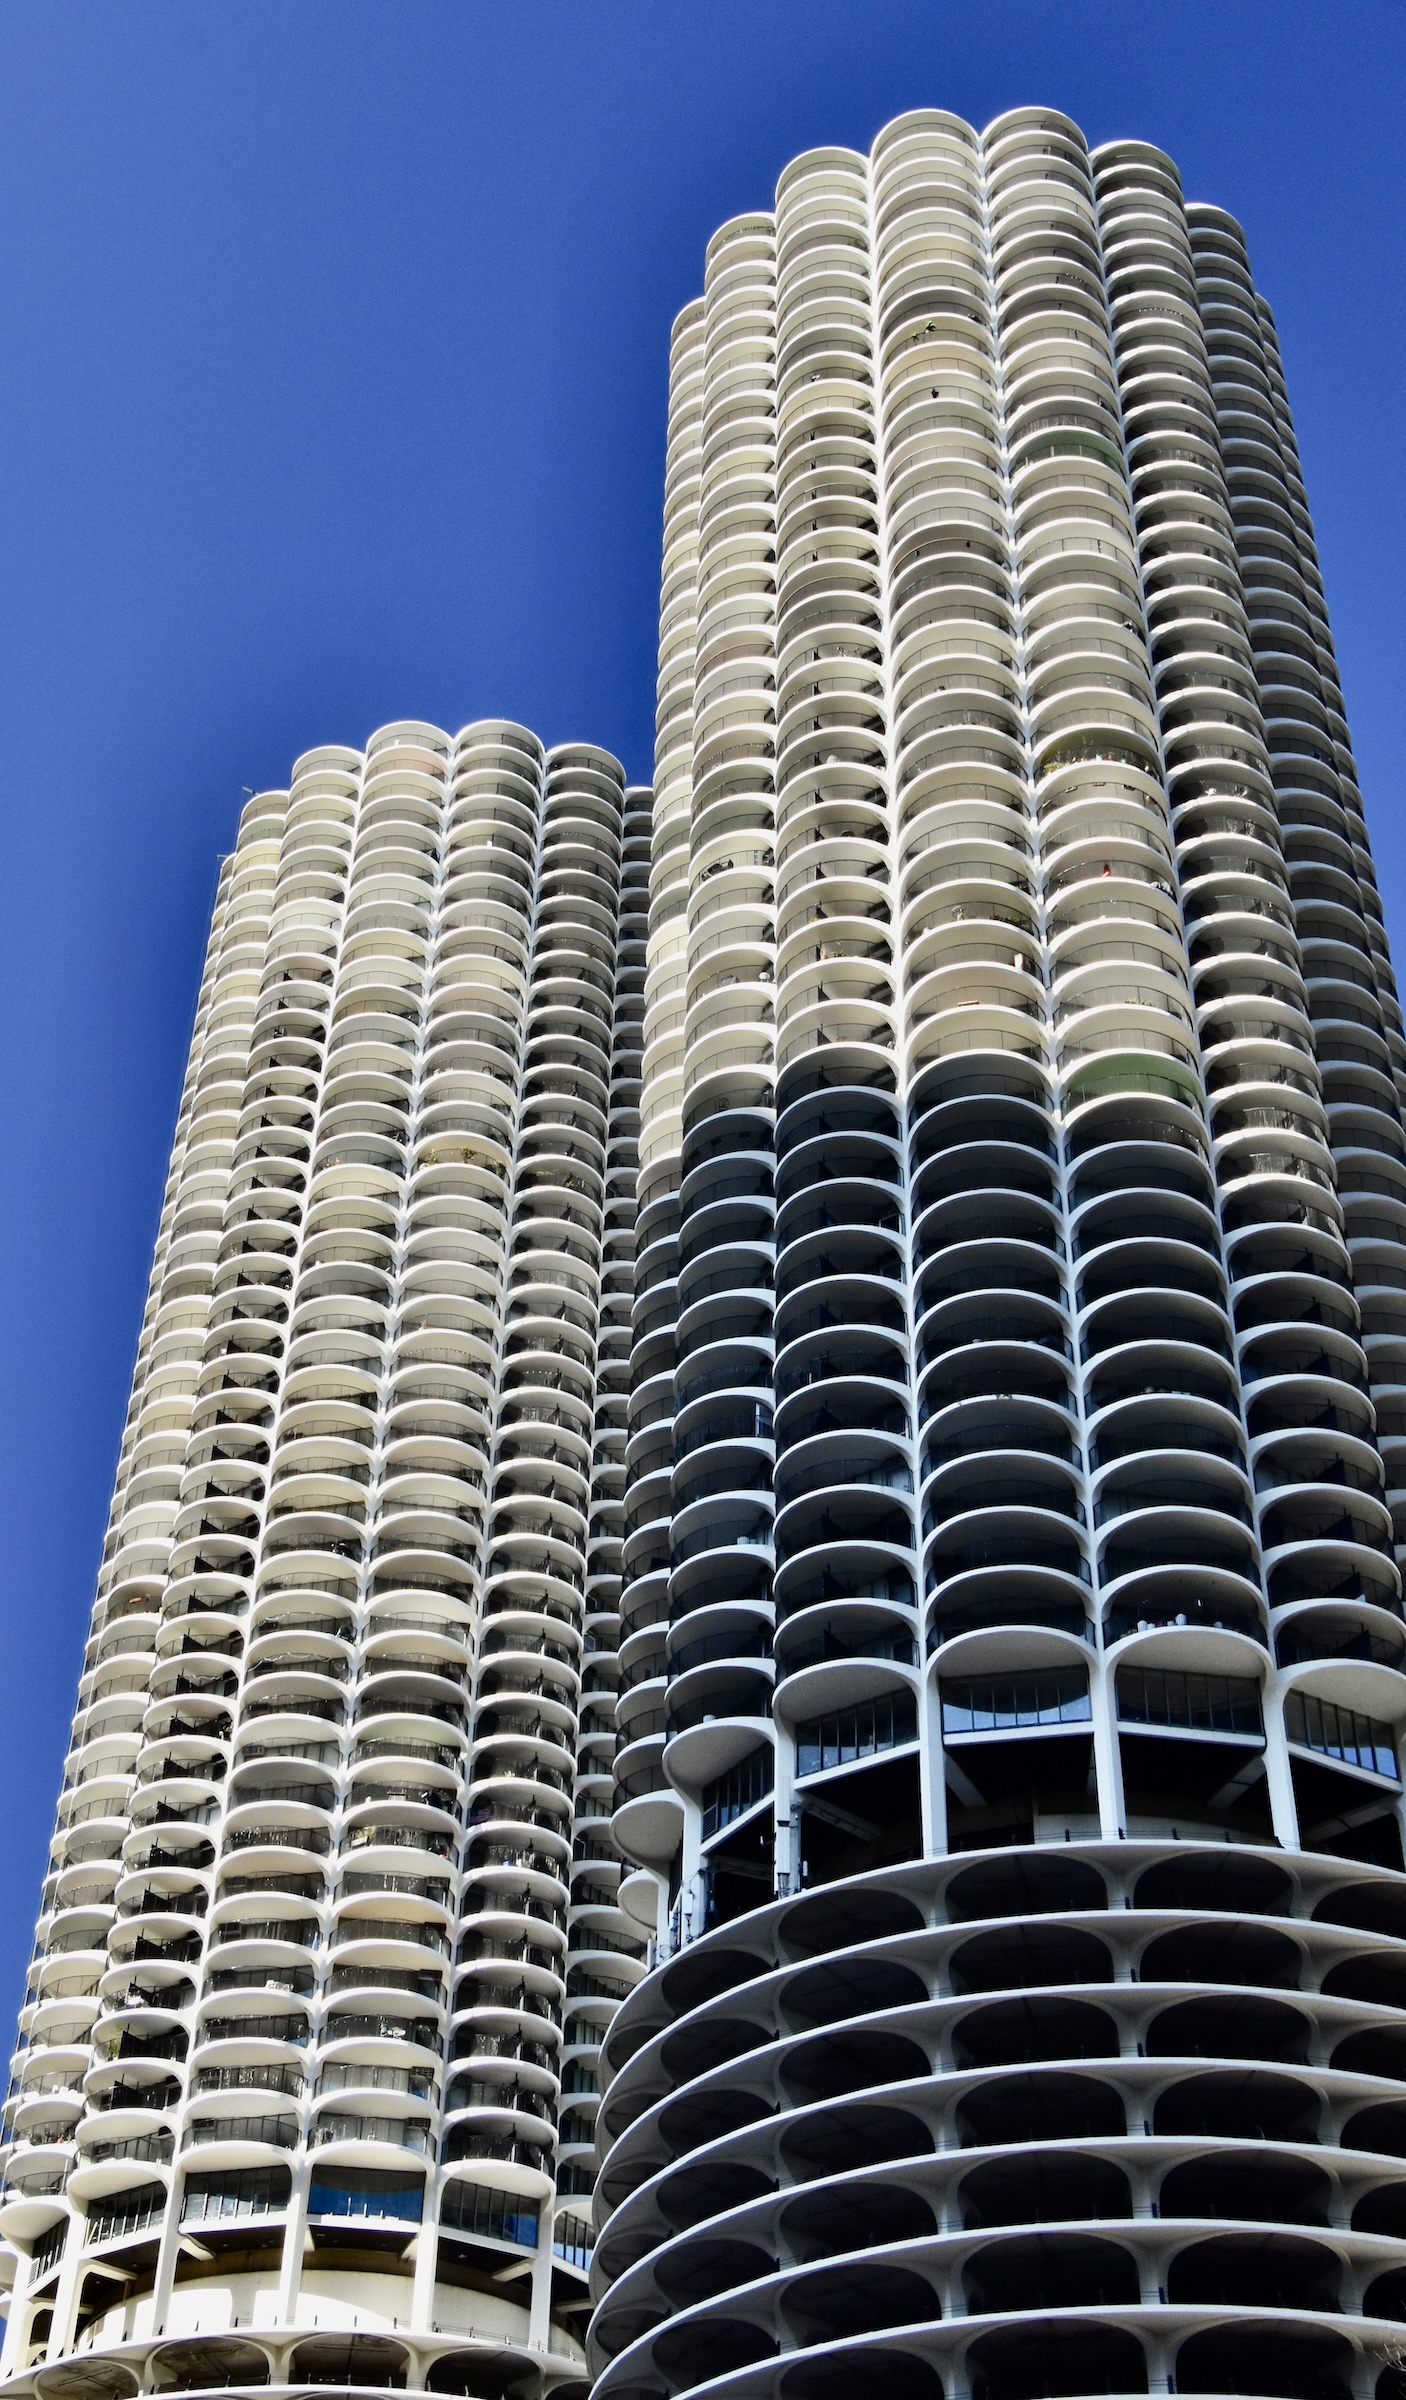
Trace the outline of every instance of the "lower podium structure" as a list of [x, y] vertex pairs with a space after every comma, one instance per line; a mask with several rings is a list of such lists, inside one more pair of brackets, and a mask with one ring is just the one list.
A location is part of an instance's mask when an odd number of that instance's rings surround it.
[[1068, 1841], [879, 1871], [758, 1911], [697, 1941], [624, 2004], [605, 2046], [615, 2070], [601, 2114], [611, 2145], [599, 2189], [597, 2400], [631, 2400], [702, 2388], [734, 2400], [1031, 2399], [1036, 2394], [1259, 2393], [1328, 2400], [1397, 2393], [1406, 2291], [1406, 1881], [1326, 1860], [1188, 1840], [1177, 1843]]

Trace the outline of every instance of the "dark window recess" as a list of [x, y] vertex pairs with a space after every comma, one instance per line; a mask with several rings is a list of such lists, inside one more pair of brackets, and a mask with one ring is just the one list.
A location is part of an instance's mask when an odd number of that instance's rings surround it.
[[896, 1748], [917, 1738], [916, 1699], [910, 1690], [885, 1695], [834, 1715], [798, 1726], [796, 1772], [801, 1777], [853, 1764]]
[[1263, 1736], [1258, 1683], [1253, 1677], [1232, 1677], [1124, 1666], [1117, 1673], [1117, 1706], [1119, 1722], [1205, 1732]]
[[1285, 1717], [1287, 1739], [1326, 1757], [1397, 1781], [1401, 1780], [1393, 1735], [1388, 1725], [1307, 1693], [1292, 1691], [1286, 1698]]
[[528, 2248], [537, 2248], [539, 2219], [536, 2203], [522, 2194], [457, 2182], [447, 2185], [441, 2202], [440, 2223], [443, 2230], [500, 2240]]
[[236, 2219], [278, 2212], [287, 2207], [291, 2180], [288, 2168], [275, 2166], [216, 2172], [187, 2176], [181, 2211], [182, 2225], [224, 2219]]
[[[69, 2220], [65, 2216], [34, 2243], [31, 2264], [30, 2288], [37, 2286], [56, 2266], [63, 2253], [66, 2243]], [[152, 2216], [159, 2213], [164, 2202], [164, 2186], [148, 2187], [155, 2197], [155, 2206], [150, 2208], [142, 2222], [148, 2222]], [[94, 2215], [90, 2215], [88, 2239], [95, 2241], [106, 2237], [93, 2232]], [[124, 2212], [134, 2195], [126, 2193], [120, 2195]]]
[[705, 1841], [734, 1821], [773, 1790], [774, 1782], [774, 1754], [770, 1744], [763, 1744], [704, 1788], [702, 1836]]
[[423, 2183], [420, 2178], [390, 2172], [364, 2169], [348, 2175], [315, 2174], [310, 2188], [308, 2208], [309, 2217], [342, 2217], [364, 2219], [390, 2219], [419, 2223], [423, 2212]]
[[584, 2271], [589, 2271], [593, 2253], [593, 2230], [588, 2220], [559, 2212], [555, 2219], [553, 2246], [554, 2255]]
[[1023, 1672], [994, 1678], [942, 1681], [942, 1723], [944, 1735], [978, 1734], [1090, 1721], [1091, 1707], [1086, 1674], [1080, 1668]]
[[775, 1832], [771, 1809], [758, 1809], [708, 1848], [705, 1857], [706, 1895], [705, 1925], [710, 1929], [743, 1916], [772, 1897], [775, 1883]]
[[[93, 2245], [139, 2230], [163, 2214], [166, 2198], [165, 2187], [160, 2184], [151, 2184], [105, 2196], [89, 2210], [85, 2232], [86, 2242]], [[56, 2231], [63, 2235], [67, 2229], [67, 2220], [62, 2220]], [[39, 2280], [37, 2269], [32, 2280]]]

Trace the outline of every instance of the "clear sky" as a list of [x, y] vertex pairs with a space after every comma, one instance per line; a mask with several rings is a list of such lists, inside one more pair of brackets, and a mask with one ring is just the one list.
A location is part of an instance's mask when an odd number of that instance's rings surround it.
[[246, 787], [282, 783], [297, 752], [411, 714], [454, 728], [482, 713], [521, 717], [545, 737], [601, 740], [648, 777], [668, 325], [700, 283], [705, 239], [726, 216], [767, 203], [783, 163], [815, 144], [866, 145], [892, 114], [939, 104], [979, 124], [1012, 105], [1043, 101], [1073, 113], [1092, 140], [1139, 135], [1177, 157], [1187, 192], [1235, 211], [1278, 317], [1391, 928], [1406, 960], [1406, 837], [1400, 807], [1406, 16], [1400, 0], [919, 0], [47, 0], [5, 0], [0, 17], [0, 808], [5, 1136], [0, 1591], [0, 2017], [17, 2002], [70, 1716], [216, 871]]

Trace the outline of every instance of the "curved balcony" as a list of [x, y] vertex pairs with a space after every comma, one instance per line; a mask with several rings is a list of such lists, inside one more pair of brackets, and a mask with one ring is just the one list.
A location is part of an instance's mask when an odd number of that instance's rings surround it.
[[[619, 2068], [601, 2113], [611, 2149], [603, 2187], [608, 2221], [598, 2246], [608, 2288], [593, 2336], [607, 2389], [622, 2388], [679, 2324], [689, 2327], [688, 2372], [706, 2355], [725, 2373], [742, 2355], [711, 2329], [765, 2294], [810, 2353], [829, 2346], [858, 2372], [879, 2335], [950, 2372], [949, 2317], [1010, 2376], [1023, 2318], [1047, 2317], [1046, 2276], [1057, 2270], [1070, 2324], [1107, 2328], [1111, 2273], [1130, 2276], [1117, 2314], [1139, 2353], [1121, 2388], [1142, 2380], [1141, 2341], [1153, 2325], [1189, 2349], [1218, 2339], [1227, 2293], [1264, 2308], [1270, 2275], [1283, 2278], [1269, 2306], [1307, 2318], [1294, 2337], [1306, 2341], [1339, 2304], [1329, 2254], [1311, 2238], [1323, 2172], [1303, 2075], [1303, 2017], [1281, 2001], [1225, 1989], [1243, 1973], [1251, 1985], [1287, 1981], [1283, 1964], [1268, 1966], [1288, 1879], [1261, 1854], [1234, 1861], [1205, 1848], [1171, 1855], [1142, 1847], [1130, 1854], [1133, 1917], [1108, 1918], [1100, 1880], [1083, 1881], [1084, 1857], [934, 1862], [872, 1883], [869, 1983], [840, 1995], [814, 1936], [772, 1948], [770, 1929], [836, 1907], [825, 1895], [756, 1912], [748, 1939], [768, 1946], [738, 1962], [751, 1985], [740, 2011], [737, 1966], [716, 1998], [705, 1980], [664, 2001], [654, 1985], [618, 2021], [606, 2049]], [[1157, 2102], [1122, 2097], [1133, 2047], [1119, 2029], [1110, 1936], [1140, 1960], [1137, 2009]], [[947, 1882], [950, 1963], [939, 1980], [932, 1934], [917, 1942], [916, 1875]], [[734, 2058], [765, 1993], [786, 2029], [738, 2067], [709, 2068], [712, 2055]], [[1238, 2091], [1253, 2084], [1252, 2109], [1275, 2111], [1276, 2145], [1236, 2147]], [[862, 2286], [845, 2275], [857, 2211], [888, 2247], [878, 2265], [865, 2247]], [[1204, 1976], [1213, 1951], [1174, 1927], [1195, 1891], [1221, 1956], [1215, 1982]], [[1283, 2231], [1242, 2254], [1229, 2227], [1240, 2215]], [[1030, 1923], [1030, 1900], [1043, 1881], [1069, 1885], [1053, 1916]], [[1151, 2240], [1166, 2301], [1142, 2306], [1144, 2242]], [[790, 2172], [778, 2190], [758, 2147], [776, 2143], [778, 2111]], [[1159, 2188], [1155, 2214], [1133, 2201], [1133, 2155]], [[1310, 1931], [1315, 1974], [1331, 1976], [1332, 1950]], [[1030, 1997], [1032, 1941], [1041, 1952], [1038, 1998]], [[931, 2123], [934, 2105], [953, 2111], [950, 2136]], [[1285, 1955], [1304, 1955], [1296, 1921]]]

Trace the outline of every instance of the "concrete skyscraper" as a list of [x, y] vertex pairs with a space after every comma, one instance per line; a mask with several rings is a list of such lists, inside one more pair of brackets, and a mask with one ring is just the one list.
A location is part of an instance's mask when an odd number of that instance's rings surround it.
[[599, 2387], [600, 2400], [1017, 2400], [1138, 2391], [1400, 2400], [1406, 2340], [1406, 1618], [1406, 1054], [1276, 341], [1233, 220], [1185, 201], [1169, 159], [1028, 109], [976, 130], [932, 110], [787, 168], [773, 209], [724, 226], [672, 345], [654, 800], [598, 750], [542, 747], [516, 725], [394, 726], [251, 802], [223, 877], [11, 2091], [1, 2226], [18, 2255], [3, 2373], [17, 2400], [126, 2400], [140, 2391], [420, 2389], [496, 2400]]
[[1392, 1515], [1406, 1503], [1406, 1055], [1274, 331], [1234, 221], [1184, 200], [1174, 164], [1140, 143], [1097, 150], [1059, 113], [1023, 108], [985, 131], [925, 110], [888, 125], [868, 156], [822, 149], [782, 174], [773, 210], [724, 225], [673, 343], [622, 1627], [618, 1839], [635, 1866], [623, 1898], [656, 1925], [660, 1958], [606, 2037], [593, 2340], [601, 2400], [708, 2391], [737, 2400], [1012, 2400], [1145, 2389], [1363, 2399], [1398, 2388], [1406, 2288], [1406, 1909], [1399, 1754], [1406, 1648]]
[[219, 891], [14, 2073], [1, 2225], [25, 2253], [6, 2338], [6, 2387], [91, 2394], [303, 2382], [495, 2392], [580, 2377], [593, 2127], [570, 2095], [594, 2090], [599, 2033], [644, 1957], [618, 1913], [608, 1818], [647, 873], [649, 801], [600, 750], [543, 747], [519, 726], [485, 722], [452, 737], [415, 723], [300, 759], [289, 789], [250, 800]]

